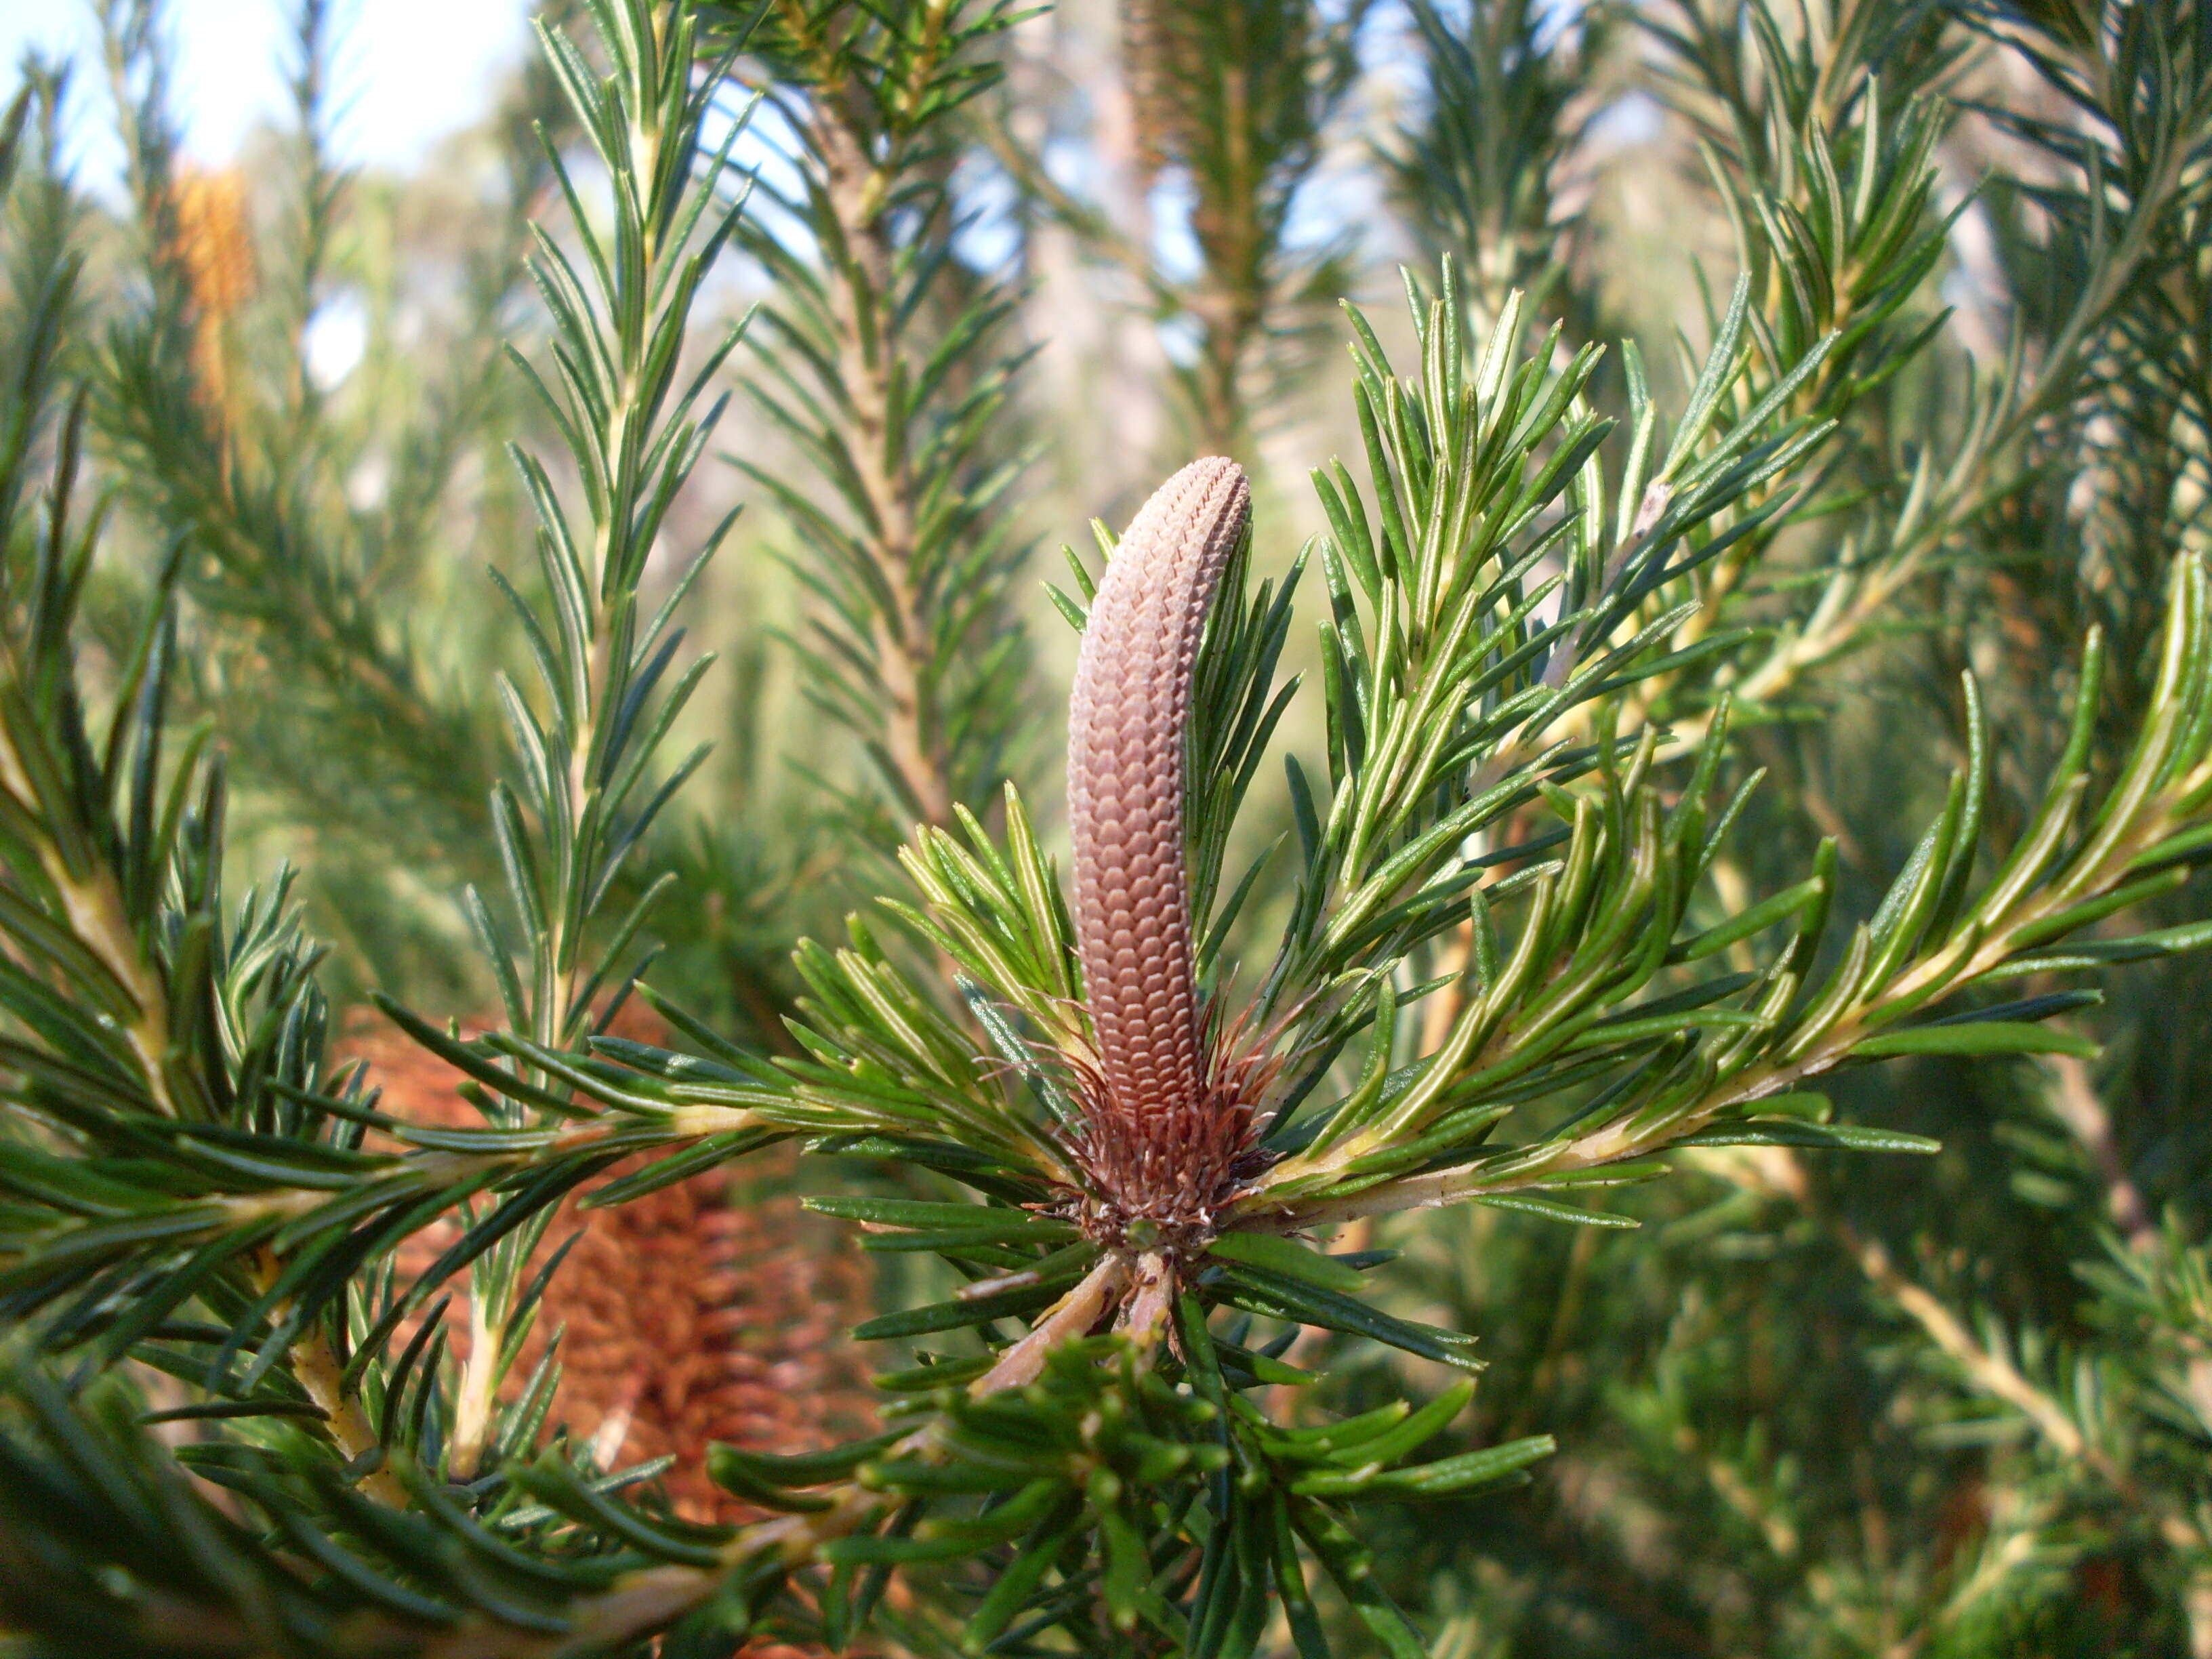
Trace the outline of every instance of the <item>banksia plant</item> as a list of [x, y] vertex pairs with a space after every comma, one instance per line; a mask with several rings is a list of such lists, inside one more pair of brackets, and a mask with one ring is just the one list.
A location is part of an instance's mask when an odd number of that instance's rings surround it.
[[[331, 1042], [322, 949], [281, 871], [245, 891], [224, 757], [192, 683], [191, 629], [236, 617], [254, 526], [237, 475], [181, 467], [155, 416], [204, 410], [165, 248], [100, 352], [70, 355], [83, 301], [40, 80], [0, 126], [12, 279], [0, 338], [0, 1610], [11, 1652], [665, 1658], [776, 1651], [1257, 1657], [1491, 1651], [2194, 1651], [2212, 1639], [2207, 1255], [2185, 1190], [2161, 1210], [2114, 1104], [2104, 1004], [2185, 986], [2212, 939], [2212, 595], [2196, 514], [2203, 447], [2189, 349], [2130, 362], [2166, 319], [2196, 325], [2209, 63], [2181, 12], [1680, 9], [1649, 33], [1741, 271], [1674, 341], [1674, 362], [1578, 337], [1589, 307], [1532, 297], [1573, 102], [1521, 61], [1550, 47], [1507, 7], [1422, 14], [1433, 117], [1399, 171], [1435, 264], [1404, 274], [1401, 323], [1347, 306], [1349, 459], [1313, 472], [1313, 538], [1291, 546], [1229, 456], [1202, 453], [1051, 594], [1073, 633], [1064, 794], [1030, 757], [1040, 672], [1012, 622], [1014, 298], [963, 238], [965, 112], [1013, 14], [959, 3], [769, 7], [586, 0], [542, 60], [566, 112], [529, 267], [547, 332], [514, 354], [540, 440], [511, 459], [534, 520], [488, 591], [506, 607], [457, 896], [489, 1019], [374, 1000], [459, 1083], [451, 1110], [398, 1110]], [[782, 661], [874, 772], [830, 776], [807, 735], [842, 831], [896, 850], [837, 937], [799, 941], [800, 990], [738, 1026], [682, 984], [659, 942], [702, 904], [658, 833], [705, 752], [672, 749], [710, 665], [683, 623], [738, 521], [692, 514], [723, 445], [780, 508], [808, 611]], [[860, 1437], [765, 1445], [732, 1430], [624, 1465], [590, 1391], [654, 1362], [603, 1304], [641, 1261], [559, 1288], [620, 1231], [720, 1300], [718, 1171], [789, 1178], [884, 1272], [853, 1336], [880, 1360]], [[1946, 90], [2014, 53], [2072, 106], [2013, 120], [2069, 293], [2023, 305], [2002, 368], [1960, 362], [1929, 295], [1949, 248]], [[1323, 124], [1357, 60], [1313, 18], [1146, 14], [1190, 32], [1237, 249], [1279, 250]], [[1960, 1203], [2064, 1216], [2078, 1300], [2045, 1328], [1975, 1304], [1954, 1250], [1904, 1249], [1859, 1170], [1968, 1170]], [[1924, 811], [1905, 782], [1840, 810], [1808, 780], [1840, 726], [1927, 699]], [[157, 33], [147, 7], [111, 11], [144, 229], [171, 216]], [[751, 328], [702, 323], [710, 277], [734, 256], [771, 284], [750, 427], [725, 382]], [[2104, 584], [2074, 607], [1995, 551], [2089, 526]], [[302, 579], [362, 626], [324, 665], [407, 661], [319, 561]], [[130, 544], [96, 509], [103, 476], [172, 538], [125, 574]], [[1790, 1337], [1784, 1407], [1714, 1417]], [[1870, 658], [1908, 592], [1949, 623]], [[2033, 684], [2008, 673], [1978, 613], [2045, 651]], [[775, 201], [752, 190], [751, 122], [781, 126]]]
[[[133, 4], [105, 9], [113, 89], [132, 139], [131, 182], [141, 233], [134, 277], [149, 298], [114, 316], [92, 352], [100, 390], [90, 413], [129, 511], [155, 541], [183, 540], [179, 580], [195, 601], [179, 694], [188, 708], [222, 714], [248, 828], [316, 824], [330, 855], [304, 884], [318, 921], [382, 968], [447, 941], [393, 908], [362, 869], [363, 842], [489, 878], [496, 864], [470, 854], [489, 825], [483, 807], [498, 740], [495, 709], [438, 674], [389, 587], [400, 573], [422, 569], [433, 535], [456, 536], [461, 524], [453, 475], [483, 439], [482, 379], [499, 352], [498, 313], [522, 284], [519, 268], [483, 283], [474, 315], [445, 335], [425, 395], [393, 421], [319, 386], [308, 364], [307, 324], [346, 276], [339, 249], [353, 220], [349, 175], [331, 159], [329, 8], [309, 4], [299, 13], [291, 131], [270, 175], [194, 173], [180, 162], [165, 22], [159, 7]], [[348, 734], [335, 746], [277, 717], [251, 684], [256, 665], [274, 665], [324, 731]], [[501, 266], [518, 267], [527, 199], [514, 204]], [[349, 480], [387, 469], [390, 484], [373, 503], [349, 499]], [[343, 757], [375, 755], [374, 791]], [[279, 191], [285, 212], [256, 211]]]
[[901, 5], [884, 11], [841, 3], [707, 9], [763, 61], [767, 96], [797, 143], [799, 184], [785, 199], [770, 185], [742, 241], [778, 281], [754, 341], [759, 363], [750, 393], [805, 469], [801, 479], [751, 453], [732, 457], [781, 511], [798, 550], [790, 563], [811, 600], [803, 629], [791, 642], [811, 707], [852, 738], [863, 763], [857, 780], [809, 763], [849, 828], [887, 854], [908, 823], [951, 824], [956, 810], [984, 811], [1030, 744], [1028, 647], [1008, 592], [1023, 555], [1007, 507], [1025, 457], [1006, 431], [1014, 384], [1027, 352], [1013, 337], [1012, 289], [969, 270], [956, 254], [962, 211], [951, 185], [963, 149], [963, 112], [997, 79], [994, 46], [1016, 19], [1011, 5]]
[[1429, 253], [1459, 259], [1471, 304], [1481, 316], [1494, 317], [1509, 293], [1522, 289], [1540, 309], [1577, 298], [1561, 285], [1587, 280], [1589, 272], [1571, 273], [1577, 216], [1562, 198], [1572, 193], [1565, 173], [1601, 104], [1588, 80], [1611, 43], [1613, 15], [1601, 9], [1585, 9], [1570, 40], [1548, 42], [1553, 26], [1542, 8], [1520, 0], [1480, 0], [1454, 15], [1421, 0], [1409, 9], [1422, 48], [1417, 61], [1426, 95], [1387, 149], [1389, 182]]
[[[1120, 265], [1143, 295], [1168, 346], [1173, 410], [1188, 441], [1198, 449], [1249, 456], [1267, 422], [1254, 418], [1295, 388], [1319, 334], [1316, 324], [1350, 271], [1353, 236], [1301, 237], [1293, 225], [1303, 197], [1317, 176], [1336, 120], [1356, 87], [1364, 4], [1332, 13], [1297, 0], [1260, 0], [1209, 9], [1161, 0], [1133, 0], [1115, 11], [1120, 61], [1129, 105], [1129, 183], [1147, 204], [1133, 224], [1011, 143], [994, 142], [994, 154], [1027, 197], [1098, 256]], [[1195, 264], [1163, 252], [1188, 232]]]
[[[2044, 1022], [2095, 1000], [2081, 990], [2005, 997], [2008, 984], [2199, 944], [2197, 926], [2083, 948], [2067, 937], [2185, 878], [2212, 801], [2204, 573], [2187, 557], [2173, 566], [2157, 696], [2128, 760], [2094, 798], [2085, 762], [2100, 668], [2091, 640], [2070, 748], [2017, 844], [1983, 866], [1988, 733], [1969, 730], [1970, 763], [1878, 913], [1832, 944], [1833, 852], [1786, 890], [1705, 920], [1700, 888], [1758, 780], [1722, 787], [1728, 706], [1672, 763], [1658, 728], [1631, 724], [1638, 688], [1720, 651], [1669, 647], [1686, 575], [1728, 545], [1710, 526], [1727, 507], [1810, 449], [1785, 382], [1732, 425], [1718, 414], [1750, 348], [1724, 332], [1683, 416], [1609, 486], [1598, 418], [1574, 412], [1597, 355], [1517, 356], [1510, 319], [1475, 353], [1447, 277], [1418, 313], [1425, 378], [1400, 380], [1363, 328], [1358, 350], [1364, 399], [1395, 417], [1376, 437], [1373, 507], [1342, 471], [1324, 477], [1326, 785], [1290, 762], [1299, 841], [1282, 936], [1244, 994], [1223, 952], [1255, 873], [1221, 896], [1220, 848], [1291, 686], [1274, 684], [1291, 592], [1249, 587], [1244, 481], [1219, 459], [1187, 468], [1139, 511], [1089, 600], [1070, 731], [1071, 904], [1012, 796], [1006, 838], [926, 830], [906, 858], [915, 897], [886, 903], [898, 933], [955, 967], [958, 1001], [939, 1001], [859, 918], [847, 949], [802, 948], [806, 1058], [768, 1069], [738, 1056], [620, 1054], [667, 1102], [734, 1101], [835, 1149], [941, 1170], [981, 1201], [817, 1198], [816, 1207], [869, 1224], [872, 1249], [939, 1253], [970, 1281], [951, 1300], [872, 1321], [863, 1337], [978, 1331], [982, 1351], [901, 1373], [912, 1423], [848, 1466], [738, 1464], [746, 1482], [823, 1487], [791, 1523], [828, 1562], [856, 1567], [1016, 1548], [965, 1628], [977, 1648], [1025, 1620], [1215, 1652], [1252, 1651], [1278, 1595], [1297, 1629], [1310, 1557], [1391, 1650], [1419, 1650], [1404, 1619], [1375, 1594], [1347, 1514], [1366, 1500], [1455, 1497], [1506, 1481], [1551, 1449], [1540, 1435], [1426, 1462], [1403, 1462], [1460, 1409], [1463, 1390], [1328, 1431], [1290, 1432], [1244, 1396], [1306, 1376], [1279, 1356], [1300, 1327], [1359, 1334], [1451, 1368], [1480, 1370], [1473, 1337], [1403, 1319], [1376, 1304], [1373, 1255], [1328, 1256], [1310, 1242], [1358, 1218], [1470, 1202], [1603, 1225], [1591, 1198], [1663, 1174], [1671, 1150], [1747, 1146], [1910, 1154], [1934, 1144], [1878, 1125], [1838, 1122], [1815, 1083], [1842, 1068], [1905, 1054], [2070, 1054], [2081, 1042]], [[1413, 1011], [1450, 988], [1458, 1012], [1425, 1053]], [[1474, 939], [1464, 966], [1435, 973], [1438, 942], [1466, 921]], [[1127, 1450], [1070, 1417], [1066, 1443], [1048, 1426], [1063, 1410], [1127, 1426]], [[1749, 970], [1703, 965], [1769, 933], [1778, 938]], [[830, 1577], [830, 1627], [858, 1616]], [[952, 1493], [999, 1494], [969, 1518]]]

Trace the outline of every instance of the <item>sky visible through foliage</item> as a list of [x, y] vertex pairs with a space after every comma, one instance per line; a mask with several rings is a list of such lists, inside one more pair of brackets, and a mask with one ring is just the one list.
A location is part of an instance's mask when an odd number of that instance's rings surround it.
[[[436, 141], [482, 118], [501, 82], [526, 50], [524, 0], [352, 0], [342, 9], [343, 46], [337, 60], [347, 111], [335, 135], [345, 161], [368, 165], [402, 166], [418, 161]], [[189, 150], [205, 165], [230, 160], [256, 125], [278, 118], [286, 104], [282, 70], [289, 9], [277, 0], [185, 0], [174, 9], [181, 118]], [[94, 9], [81, 0], [7, 0], [0, 8], [0, 61], [13, 65], [28, 48], [92, 65], [97, 61]], [[94, 100], [78, 105], [82, 143], [103, 161], [89, 176], [112, 173], [112, 138]]]

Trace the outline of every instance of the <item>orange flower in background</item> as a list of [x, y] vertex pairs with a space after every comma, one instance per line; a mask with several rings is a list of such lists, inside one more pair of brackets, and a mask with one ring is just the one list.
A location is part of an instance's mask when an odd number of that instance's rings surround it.
[[208, 407], [226, 427], [232, 425], [236, 409], [229, 362], [230, 324], [255, 292], [256, 273], [245, 176], [236, 168], [216, 172], [182, 171], [173, 182], [171, 257], [185, 276], [194, 309], [194, 368]]
[[[788, 1162], [764, 1171], [757, 1159], [732, 1170], [710, 1171], [619, 1206], [584, 1211], [571, 1196], [546, 1232], [544, 1253], [582, 1233], [556, 1278], [507, 1389], [517, 1392], [556, 1330], [566, 1327], [561, 1353], [563, 1377], [554, 1414], [609, 1468], [675, 1455], [664, 1482], [679, 1514], [697, 1521], [734, 1522], [758, 1516], [708, 1480], [702, 1462], [712, 1440], [777, 1453], [806, 1449], [870, 1430], [874, 1421], [864, 1360], [844, 1333], [869, 1315], [865, 1266], [843, 1232], [804, 1213], [789, 1193], [732, 1201], [732, 1182], [787, 1173]], [[380, 1033], [349, 1041], [346, 1056], [368, 1060], [386, 1112], [415, 1121], [456, 1126], [482, 1121], [454, 1091], [458, 1073], [395, 1033]], [[401, 1273], [421, 1271], [453, 1240], [450, 1221], [416, 1235], [401, 1251]], [[468, 1352], [465, 1296], [446, 1316], [457, 1358]], [[585, 1194], [635, 1167], [625, 1164], [583, 1188]]]

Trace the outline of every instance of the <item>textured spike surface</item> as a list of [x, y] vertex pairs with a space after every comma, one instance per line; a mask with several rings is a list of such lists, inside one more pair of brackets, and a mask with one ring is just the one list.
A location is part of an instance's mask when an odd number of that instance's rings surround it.
[[1249, 489], [1243, 471], [1224, 458], [1206, 458], [1182, 469], [1136, 514], [1097, 589], [1084, 635], [1071, 705], [1067, 795], [1074, 847], [1075, 923], [1099, 1058], [1088, 1127], [1092, 1174], [1131, 1213], [1161, 1215], [1191, 1199], [1204, 1204], [1234, 1146], [1206, 1048], [1194, 979], [1184, 835], [1185, 740], [1196, 650], [1214, 591], [1249, 523]]

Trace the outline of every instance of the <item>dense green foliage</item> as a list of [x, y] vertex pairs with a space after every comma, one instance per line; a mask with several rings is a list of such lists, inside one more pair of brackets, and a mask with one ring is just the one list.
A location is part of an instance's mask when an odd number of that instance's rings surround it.
[[[128, 204], [102, 206], [65, 164], [69, 77], [27, 64], [0, 153], [0, 1650], [32, 1654], [732, 1655], [757, 1635], [919, 1655], [2212, 1654], [2212, 1312], [2200, 864], [2212, 858], [2212, 19], [2187, 3], [1534, 6], [1129, 3], [1115, 70], [1144, 216], [1037, 146], [1036, 17], [976, 0], [556, 5], [491, 135], [500, 210], [471, 221], [435, 352], [401, 346], [404, 212], [331, 160], [327, 9], [299, 7], [295, 116], [246, 213], [180, 162], [157, 3], [102, 7]], [[1258, 1146], [1200, 1237], [1162, 1243], [1108, 1209], [1081, 1150], [1095, 1047], [1056, 851], [1055, 687], [1114, 535], [1031, 608], [1026, 537], [1064, 528], [1042, 459], [1099, 411], [1049, 407], [1054, 247], [1128, 281], [1121, 307], [1156, 331], [1169, 453], [1116, 458], [1122, 487], [1199, 444], [1271, 477], [1199, 648], [1188, 826], [1200, 988], [1257, 1107]], [[562, 1200], [612, 1205], [794, 1142], [813, 1210], [857, 1225], [886, 1272], [878, 1435], [837, 1448], [702, 1449], [712, 1478], [765, 1518], [702, 1526], [564, 1430], [558, 1340], [526, 1368]], [[1419, 254], [1397, 300], [1343, 311], [1352, 374], [1306, 508], [1269, 469], [1316, 434], [1317, 307], [1378, 258], [1325, 204], [1335, 167], [1362, 169]], [[465, 1076], [471, 1127], [402, 1121], [332, 1049], [333, 1007], [368, 984], [376, 1009]], [[313, 324], [339, 284], [371, 295], [367, 355], [335, 387], [314, 369]], [[1675, 264], [1648, 283], [1612, 191], [1662, 192]], [[666, 1048], [611, 1034], [633, 996], [658, 1012]], [[1671, 137], [1673, 168], [1604, 135], [1639, 121]], [[1182, 202], [1188, 247], [1140, 221]]]

